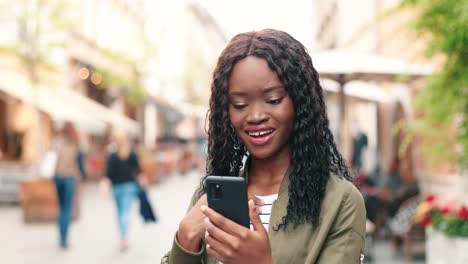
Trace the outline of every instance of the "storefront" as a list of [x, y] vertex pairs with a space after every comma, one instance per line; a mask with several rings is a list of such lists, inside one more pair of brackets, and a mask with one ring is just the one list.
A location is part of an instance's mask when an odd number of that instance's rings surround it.
[[[84, 148], [94, 145], [96, 138], [101, 139], [105, 137], [109, 126], [117, 126], [125, 130], [132, 136], [139, 135], [139, 126], [137, 122], [113, 111], [70, 89], [62, 87], [47, 87], [39, 84], [33, 87], [23, 75], [17, 72], [1, 71], [0, 76], [0, 142], [2, 150], [2, 155], [0, 161], [0, 191], [8, 189], [10, 199], [17, 200], [18, 183], [24, 179], [38, 177], [36, 168], [42, 154], [46, 149], [55, 133], [66, 120], [74, 123], [80, 134]], [[102, 165], [97, 171], [101, 176], [102, 170]]]

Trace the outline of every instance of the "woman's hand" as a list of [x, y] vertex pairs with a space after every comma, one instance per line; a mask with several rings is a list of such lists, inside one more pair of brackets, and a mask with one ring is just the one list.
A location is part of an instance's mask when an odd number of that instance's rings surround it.
[[143, 175], [139, 175], [136, 180], [137, 184], [139, 185], [141, 189], [146, 190], [148, 189], [149, 183], [147, 177]]
[[200, 244], [204, 236], [205, 230], [203, 223], [205, 217], [200, 208], [202, 206], [207, 206], [207, 197], [205, 193], [191, 209], [182, 220], [179, 225], [179, 228], [177, 234], [177, 240], [182, 247], [187, 250], [193, 252], [198, 252], [200, 249]]
[[[200, 244], [203, 239], [205, 234], [204, 219], [206, 218], [200, 209], [203, 206], [207, 207], [207, 197], [205, 193], [197, 202], [181, 221], [177, 234], [177, 240], [182, 247], [187, 250], [193, 252], [198, 252], [200, 249]], [[253, 199], [258, 206], [264, 204], [263, 200], [249, 194], [249, 199]]]
[[249, 213], [251, 222], [254, 230], [251, 230], [232, 221], [224, 217], [213, 210], [205, 206], [201, 208], [206, 217], [204, 221], [206, 231], [204, 239], [207, 245], [207, 252], [218, 260], [225, 264], [234, 263], [273, 263], [268, 235], [266, 230], [263, 225], [253, 200], [249, 200]]

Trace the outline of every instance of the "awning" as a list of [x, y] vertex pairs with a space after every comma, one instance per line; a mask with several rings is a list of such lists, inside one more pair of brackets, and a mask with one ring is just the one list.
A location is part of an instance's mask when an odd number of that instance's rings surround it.
[[409, 63], [399, 59], [387, 57], [375, 54], [362, 53], [340, 50], [330, 50], [311, 54], [314, 66], [317, 70], [322, 78], [329, 78], [338, 75], [346, 75], [348, 80], [352, 78], [353, 79], [368, 80], [387, 76], [398, 77], [399, 75], [420, 76], [427, 76], [432, 74], [432, 69], [429, 65], [424, 65]]
[[73, 105], [76, 111], [84, 112], [88, 117], [89, 119], [93, 119], [98, 120], [103, 122], [107, 125], [110, 125], [115, 128], [125, 130], [130, 136], [134, 137], [138, 136], [140, 132], [140, 128], [138, 122], [131, 119], [123, 115], [111, 110], [100, 104], [90, 99], [83, 95], [73, 91], [69, 89], [56, 89], [56, 91], [52, 91], [60, 98], [66, 98], [70, 105]]
[[69, 121], [74, 123], [78, 129], [95, 134], [104, 134], [106, 129], [106, 125], [104, 121], [95, 118], [91, 115], [92, 111], [82, 109], [78, 109], [77, 105], [73, 101], [75, 95], [62, 96], [56, 91], [61, 89], [46, 88], [38, 86], [38, 108], [50, 115], [55, 122], [62, 122]]
[[176, 121], [180, 121], [187, 117], [196, 117], [205, 120], [208, 109], [204, 107], [184, 102], [171, 103], [159, 96], [151, 96], [150, 101], [156, 106], [158, 110], [169, 114], [173, 116]]
[[103, 134], [109, 124], [110, 125], [126, 130], [131, 136], [137, 136], [139, 132], [139, 127], [137, 122], [130, 119], [105, 107], [82, 95], [69, 89], [55, 88], [50, 88], [43, 85], [37, 85], [35, 89], [32, 88], [29, 81], [21, 74], [17, 72], [10, 72], [0, 71], [0, 89], [6, 93], [30, 104], [35, 104], [42, 111], [50, 115], [54, 121], [70, 121], [76, 124], [79, 129], [88, 132], [96, 134]]
[[[344, 92], [346, 96], [357, 98], [369, 101], [376, 102], [386, 103], [390, 101], [390, 99], [386, 93], [380, 87], [373, 83], [361, 81], [352, 81], [345, 84]], [[329, 79], [321, 79], [320, 81], [321, 85], [325, 91], [334, 93], [339, 94], [340, 84], [333, 80]]]
[[177, 108], [162, 98], [157, 96], [154, 96], [150, 97], [149, 102], [153, 104], [156, 108], [159, 112], [160, 111], [165, 114], [170, 122], [176, 123], [184, 119], [184, 113], [183, 113]]

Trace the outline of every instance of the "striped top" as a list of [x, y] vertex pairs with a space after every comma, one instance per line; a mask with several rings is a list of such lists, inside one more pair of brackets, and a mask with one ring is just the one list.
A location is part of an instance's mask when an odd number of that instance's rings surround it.
[[[267, 231], [268, 233], [269, 224], [273, 202], [278, 198], [278, 194], [272, 194], [274, 195], [262, 196], [256, 195], [256, 197], [264, 201], [264, 204], [258, 207], [261, 207], [260, 219], [261, 219], [263, 225]], [[253, 226], [250, 222], [250, 229], [253, 230]], [[222, 262], [218, 261], [215, 263], [219, 264], [223, 264]]]
[[[264, 201], [264, 205], [258, 206], [262, 208], [261, 209], [260, 218], [264, 227], [268, 231], [271, 212], [272, 206], [274, 201], [278, 198], [278, 194], [272, 194], [274, 195], [263, 196], [259, 196], [257, 195], [255, 196]], [[250, 225], [250, 229], [254, 229], [251, 223]]]

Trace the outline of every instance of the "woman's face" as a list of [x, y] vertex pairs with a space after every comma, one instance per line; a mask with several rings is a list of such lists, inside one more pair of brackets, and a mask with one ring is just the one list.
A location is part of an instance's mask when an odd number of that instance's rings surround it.
[[229, 115], [231, 123], [237, 134], [253, 157], [257, 159], [266, 159], [274, 157], [283, 153], [290, 153], [289, 141], [293, 127], [294, 119], [294, 108], [292, 100], [285, 89], [283, 84], [279, 79], [276, 73], [269, 68], [265, 59], [253, 56], [249, 56], [236, 63], [232, 71], [229, 81]]

